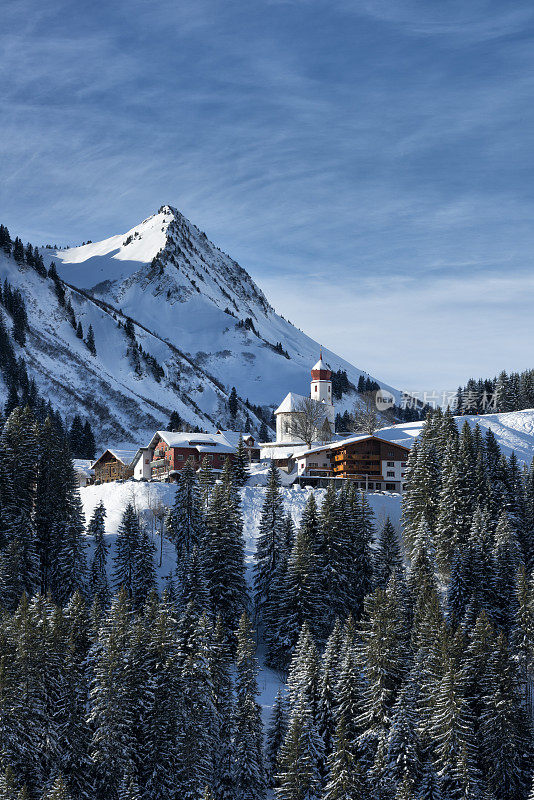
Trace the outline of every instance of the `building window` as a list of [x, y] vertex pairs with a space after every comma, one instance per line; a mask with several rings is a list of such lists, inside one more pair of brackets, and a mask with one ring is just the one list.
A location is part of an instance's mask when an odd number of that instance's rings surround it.
[[387, 477], [395, 477], [395, 472], [393, 471], [388, 471], [387, 473]]
[[396, 487], [394, 483], [386, 483], [386, 490], [394, 491]]
[[390, 461], [387, 462], [387, 467], [394, 467], [395, 465], [395, 463]]
[[315, 386], [315, 392], [319, 391], [318, 390], [318, 388], [316, 384]]

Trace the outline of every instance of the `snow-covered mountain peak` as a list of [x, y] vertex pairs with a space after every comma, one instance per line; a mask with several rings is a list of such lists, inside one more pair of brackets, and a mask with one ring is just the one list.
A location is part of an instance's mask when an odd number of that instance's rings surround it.
[[126, 232], [95, 243], [91, 242], [80, 247], [58, 250], [55, 254], [60, 274], [67, 282], [102, 296], [110, 295], [122, 306], [125, 297], [135, 288], [158, 296], [165, 295], [169, 303], [186, 302], [197, 292], [223, 311], [229, 309], [241, 318], [255, 317], [271, 310], [266, 298], [247, 273], [239, 264], [214, 245], [201, 230], [170, 205], [164, 205], [154, 214]]
[[[256, 405], [276, 407], [289, 390], [308, 395], [311, 368], [319, 356], [319, 344], [276, 313], [263, 293], [243, 267], [208, 239], [205, 233], [174, 207], [166, 203], [154, 214], [123, 233], [98, 242], [91, 242], [80, 247], [43, 253], [50, 261], [51, 254], [56, 259], [59, 276], [70, 285], [89, 293], [91, 298], [127, 316], [159, 340], [179, 350], [192, 365], [209, 375], [227, 393], [235, 386], [240, 395]], [[346, 370], [349, 385], [356, 386], [362, 372], [331, 351], [324, 351], [325, 360], [333, 371]], [[349, 390], [337, 407], [341, 413], [354, 403], [355, 397]], [[213, 402], [208, 405], [195, 399], [200, 408], [214, 414]], [[393, 389], [396, 399], [400, 400], [400, 393]], [[386, 389], [392, 388], [378, 381]]]

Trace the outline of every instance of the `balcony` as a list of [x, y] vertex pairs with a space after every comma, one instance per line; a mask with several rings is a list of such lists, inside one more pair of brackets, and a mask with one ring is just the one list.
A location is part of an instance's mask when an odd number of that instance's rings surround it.
[[157, 458], [159, 459], [155, 459], [150, 462], [150, 466], [153, 468], [162, 467], [168, 467], [170, 462], [167, 459], [163, 458]]

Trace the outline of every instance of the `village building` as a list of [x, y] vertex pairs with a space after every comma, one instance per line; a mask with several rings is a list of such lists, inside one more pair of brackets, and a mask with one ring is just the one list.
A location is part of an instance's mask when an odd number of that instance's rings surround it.
[[406, 462], [410, 451], [408, 447], [383, 439], [378, 436], [362, 434], [329, 444], [300, 452], [296, 457], [298, 483], [320, 484], [320, 479], [354, 480], [358, 487], [367, 490], [382, 490], [403, 493]]
[[151, 480], [174, 481], [189, 460], [194, 469], [199, 470], [205, 458], [214, 471], [221, 471], [227, 458], [233, 459], [236, 448], [229, 444], [223, 434], [202, 434], [182, 432], [157, 431], [148, 446], [152, 454], [151, 465]]
[[95, 483], [105, 483], [120, 480], [125, 480], [133, 476], [132, 461], [136, 454], [136, 450], [106, 449], [102, 455], [93, 463], [92, 468], [94, 471]]
[[136, 453], [132, 462], [131, 466], [133, 470], [133, 478], [137, 480], [150, 480], [152, 476], [152, 470], [151, 463], [153, 455], [153, 452], [150, 447], [140, 447]]

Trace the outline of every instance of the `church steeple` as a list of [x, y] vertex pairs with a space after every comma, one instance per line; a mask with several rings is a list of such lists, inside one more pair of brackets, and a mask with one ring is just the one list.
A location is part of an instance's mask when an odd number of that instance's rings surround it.
[[322, 349], [321, 347], [319, 360], [312, 368], [311, 373], [312, 381], [330, 381], [331, 377], [331, 371], [328, 367], [323, 360], [322, 353]]
[[331, 371], [323, 360], [321, 348], [319, 361], [313, 367], [311, 371], [311, 398], [320, 402], [332, 405], [332, 394]]

